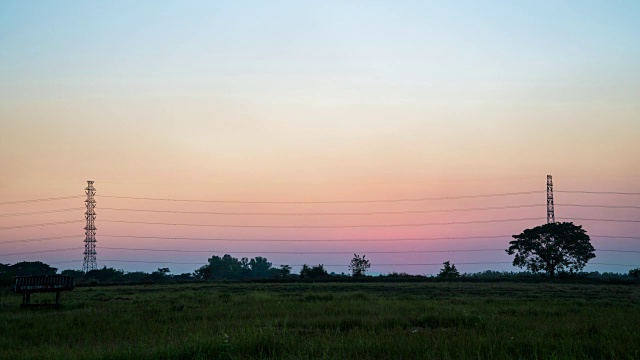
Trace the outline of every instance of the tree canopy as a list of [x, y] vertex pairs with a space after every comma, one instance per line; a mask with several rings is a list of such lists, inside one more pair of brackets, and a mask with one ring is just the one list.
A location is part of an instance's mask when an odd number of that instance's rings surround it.
[[571, 222], [559, 222], [557, 223], [550, 223], [524, 230], [521, 234], [513, 235], [514, 240], [510, 242], [510, 247], [505, 251], [510, 255], [515, 255], [513, 265], [521, 268], [525, 267], [533, 273], [544, 271], [548, 273], [550, 277], [554, 278], [558, 271], [566, 271], [573, 272], [582, 270], [590, 259], [595, 258], [594, 249], [586, 232], [582, 227]]
[[100, 282], [108, 282], [115, 281], [123, 276], [126, 273], [122, 270], [118, 270], [113, 268], [109, 268], [105, 266], [103, 268], [91, 270], [86, 273], [85, 276], [87, 279], [91, 279]]
[[14, 281], [15, 276], [51, 275], [55, 275], [58, 269], [39, 261], [22, 261], [12, 265], [8, 264], [0, 264], [0, 286], [11, 285]]
[[443, 267], [438, 275], [438, 277], [451, 278], [456, 277], [460, 277], [460, 274], [455, 265], [456, 264], [450, 264], [450, 261], [447, 261], [443, 263]]
[[371, 267], [370, 261], [365, 259], [366, 254], [361, 257], [355, 253], [354, 256], [350, 263], [349, 268], [352, 272], [352, 276], [356, 277], [359, 276], [365, 276], [367, 271]]
[[311, 267], [305, 264], [304, 264], [300, 272], [300, 279], [318, 279], [328, 277], [330, 276], [324, 267], [324, 265], [320, 264], [316, 266]]
[[201, 267], [194, 272], [195, 277], [199, 279], [206, 279], [233, 280], [253, 278], [258, 278], [277, 277], [282, 273], [282, 269], [274, 268], [272, 263], [263, 257], [258, 257], [250, 259], [246, 258], [239, 259], [227, 254], [221, 257], [215, 255], [208, 259], [208, 264]]
[[272, 267], [272, 263], [265, 258], [259, 256], [254, 258], [249, 261], [249, 266], [251, 270], [253, 277], [263, 277], [261, 278], [269, 277], [273, 274], [279, 271]]
[[58, 269], [39, 261], [29, 262], [31, 261], [23, 261], [12, 265], [6, 269], [12, 271], [14, 276], [22, 276], [45, 275], [55, 275]]

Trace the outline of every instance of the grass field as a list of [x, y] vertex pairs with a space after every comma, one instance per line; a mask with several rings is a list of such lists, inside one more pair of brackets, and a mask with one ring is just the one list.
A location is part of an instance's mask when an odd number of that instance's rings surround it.
[[[268, 283], [213, 283], [76, 288], [72, 293], [63, 293], [62, 308], [20, 309], [21, 297], [4, 290], [0, 302], [0, 359], [260, 359], [264, 358], [293, 359], [403, 359], [416, 358], [439, 359], [584, 359], [640, 359], [640, 287], [629, 285], [597, 285], [440, 282], [436, 283]], [[31, 301], [53, 301], [53, 294], [35, 294]]]

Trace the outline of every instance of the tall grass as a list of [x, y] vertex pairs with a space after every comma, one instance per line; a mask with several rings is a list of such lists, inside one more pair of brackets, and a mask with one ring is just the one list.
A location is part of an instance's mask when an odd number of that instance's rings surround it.
[[[592, 358], [605, 359], [640, 359], [640, 288], [636, 286], [602, 285], [468, 283], [346, 284], [275, 284], [208, 283], [204, 284], [161, 285], [79, 288], [62, 296], [63, 307], [56, 309], [39, 308], [20, 309], [20, 296], [4, 293], [0, 302], [0, 359], [68, 359], [346, 359], [417, 358], [450, 359], [572, 359]], [[46, 298], [51, 294], [36, 294], [33, 299]]]

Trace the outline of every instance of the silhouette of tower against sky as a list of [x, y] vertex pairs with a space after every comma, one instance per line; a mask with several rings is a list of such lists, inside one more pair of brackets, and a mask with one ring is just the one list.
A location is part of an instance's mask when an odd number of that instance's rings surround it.
[[553, 190], [553, 186], [552, 175], [547, 175], [547, 223], [555, 223], [554, 205]]
[[95, 221], [96, 215], [95, 210], [96, 202], [94, 197], [96, 190], [93, 186], [94, 181], [87, 181], [88, 185], [85, 190], [87, 197], [85, 201], [86, 207], [85, 217], [86, 221], [85, 232], [85, 245], [83, 266], [82, 271], [86, 273], [86, 272], [97, 269], [96, 252], [96, 232]]

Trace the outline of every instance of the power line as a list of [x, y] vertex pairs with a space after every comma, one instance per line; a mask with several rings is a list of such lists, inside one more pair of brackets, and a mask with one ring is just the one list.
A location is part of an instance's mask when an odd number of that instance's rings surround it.
[[83, 262], [83, 260], [66, 260], [64, 261], [49, 262], [47, 263], [53, 265], [57, 264], [70, 263], [79, 262]]
[[640, 221], [640, 220], [636, 220], [616, 219], [603, 219], [583, 218], [565, 218], [566, 220], [579, 221], [592, 221], [613, 222], [634, 223], [639, 223]]
[[578, 207], [593, 208], [603, 208], [622, 209], [640, 209], [640, 206], [615, 205], [607, 205], [587, 204], [556, 204], [556, 206]]
[[[210, 253], [248, 254], [287, 254], [310, 255], [326, 255], [349, 254], [357, 253], [374, 254], [403, 254], [426, 253], [444, 253], [469, 252], [505, 251], [503, 248], [475, 249], [461, 249], [439, 250], [419, 250], [397, 251], [309, 251], [238, 251], [228, 250], [224, 251], [214, 250], [194, 250], [172, 249], [136, 248], [108, 247], [101, 247], [101, 249], [112, 250], [140, 251], [161, 252], [190, 253], [201, 253], [205, 252]], [[77, 250], [83, 249], [77, 247], [75, 248], [55, 249], [24, 252], [16, 253], [0, 254], [2, 256], [26, 255], [31, 254]], [[631, 253], [640, 253], [640, 251], [634, 250], [606, 249], [595, 249], [595, 251], [608, 252]]]
[[163, 261], [155, 261], [133, 260], [124, 260], [104, 259], [99, 260], [104, 263], [105, 262], [114, 262], [135, 263], [139, 263], [160, 264], [171, 264], [192, 265], [204, 265], [207, 263], [199, 262], [185, 262]]
[[[240, 225], [218, 224], [201, 224], [179, 223], [155, 222], [132, 221], [120, 220], [100, 220], [104, 222], [155, 225], [178, 226], [211, 227], [246, 228], [281, 228], [285, 229], [306, 228], [373, 228], [396, 227], [416, 227], [427, 226], [450, 225], [462, 225], [471, 224], [492, 223], [511, 222], [540, 220], [539, 216], [532, 218], [519, 218], [503, 219], [445, 222], [419, 223], [391, 224], [342, 225]], [[579, 221], [593, 221], [612, 222], [635, 223], [639, 223], [640, 220], [614, 219], [575, 218], [565, 218], [566, 220]]]
[[85, 208], [68, 208], [64, 209], [61, 209], [47, 210], [31, 212], [14, 213], [8, 214], [0, 214], [0, 217], [21, 216], [30, 215], [46, 214], [51, 213], [66, 212], [79, 210], [83, 210]]
[[110, 238], [108, 237], [119, 238], [146, 239], [169, 240], [200, 241], [214, 241], [249, 242], [376, 242], [399, 241], [427, 241], [450, 240], [483, 239], [493, 239], [509, 237], [512, 235], [500, 235], [457, 237], [403, 238], [379, 239], [324, 239], [243, 239], [221, 238], [203, 238], [181, 237], [140, 236], [130, 235], [112, 235], [106, 234], [100, 236], [103, 238]]
[[[395, 264], [385, 263], [383, 264], [371, 264], [373, 268], [373, 266], [442, 266], [444, 263], [397, 263]], [[512, 262], [456, 262], [455, 265], [478, 265], [501, 264], [512, 264]], [[618, 266], [635, 267], [640, 265], [632, 264], [625, 264], [603, 263], [590, 263], [588, 265]], [[328, 265], [322, 264], [323, 266], [328, 267], [348, 267], [348, 264], [334, 264]], [[292, 266], [304, 266], [302, 265], [289, 265]]]
[[[127, 196], [101, 195], [101, 197], [110, 198], [159, 201], [190, 202], [236, 203], [261, 204], [304, 204], [343, 203], [367, 203], [390, 202], [404, 202], [459, 199], [509, 196], [524, 195], [544, 193], [544, 191], [524, 191], [520, 192], [515, 192], [484, 194], [438, 197], [416, 198], [390, 199], [356, 200], [315, 201], [253, 201], [231, 200], [206, 200], [186, 199], [164, 198], [137, 197]], [[34, 199], [0, 202], [0, 205], [5, 205], [62, 200], [78, 198], [84, 197], [82, 195], [71, 195], [65, 196]], [[584, 194], [623, 195], [638, 196], [640, 192], [623, 192], [601, 191], [565, 190], [556, 190], [555, 192], [563, 193]]]
[[50, 201], [62, 200], [78, 198], [83, 197], [82, 195], [74, 195], [70, 196], [55, 197], [36, 199], [24, 200], [12, 201], [4, 202], [0, 202], [0, 206], [1, 205], [20, 204], [25, 203], [41, 202]]
[[604, 238], [623, 239], [627, 239], [640, 240], [640, 237], [628, 236], [621, 236], [603, 235], [592, 235], [589, 237], [594, 238]]
[[[243, 239], [221, 238], [201, 238], [179, 237], [140, 236], [132, 235], [107, 235], [100, 236], [103, 238], [120, 238], [143, 239], [172, 240], [197, 241], [226, 242], [384, 242], [407, 241], [431, 241], [454, 240], [487, 239], [511, 238], [511, 235], [490, 235], [484, 236], [450, 237], [410, 238], [364, 239], [366, 238], [352, 239]], [[62, 236], [1, 241], [0, 245], [6, 244], [36, 242], [81, 237], [78, 235], [68, 235]], [[591, 235], [591, 238], [629, 239], [634, 240], [640, 240], [640, 237], [628, 236], [596, 235]]]
[[[169, 240], [199, 241], [242, 242], [383, 242], [406, 241], [431, 241], [454, 240], [489, 239], [512, 238], [512, 235], [492, 235], [470, 236], [436, 237], [402, 238], [372, 239], [367, 238], [351, 239], [266, 239], [262, 238], [252, 239], [220, 238], [203, 238], [181, 237], [144, 236], [128, 235], [114, 235], [107, 234], [100, 236], [103, 238], [110, 238], [108, 237], [119, 238], [146, 239]], [[640, 240], [640, 237], [624, 236], [592, 235], [591, 238], [604, 238]]]
[[[355, 216], [378, 215], [424, 214], [429, 213], [456, 212], [499, 210], [540, 207], [545, 206], [545, 204], [528, 204], [522, 205], [487, 207], [465, 208], [439, 209], [425, 210], [389, 211], [348, 212], [230, 212], [208, 211], [188, 211], [166, 210], [144, 209], [102, 207], [101, 210], [138, 212], [161, 213], [184, 214], [207, 215], [252, 216]], [[639, 209], [640, 206], [595, 205], [585, 204], [556, 204], [559, 206], [593, 208]]]
[[[161, 262], [136, 260], [112, 260], [100, 260], [104, 262], [115, 262], [136, 263], [159, 264], [191, 265], [206, 265], [206, 263], [198, 262], [169, 262], [165, 261]], [[372, 264], [372, 266], [441, 266], [441, 263], [425, 263], [423, 264]], [[636, 264], [626, 264], [604, 263], [589, 263], [588, 265], [614, 266], [631, 267], [639, 267], [640, 265]], [[474, 263], [455, 263], [458, 265], [469, 265], [473, 264], [475, 265], [482, 264], [486, 265], [493, 264], [513, 264], [510, 262], [476, 262]], [[70, 263], [79, 263], [84, 260], [63, 260], [65, 261], [47, 262], [52, 265]], [[328, 265], [322, 264], [326, 267], [348, 267], [348, 265], [342, 264], [336, 264]], [[289, 265], [292, 266], [304, 266], [302, 265]], [[280, 266], [279, 264], [274, 266]]]
[[426, 226], [449, 225], [460, 225], [471, 224], [490, 223], [511, 222], [524, 221], [541, 220], [540, 216], [533, 218], [518, 218], [510, 219], [488, 220], [463, 221], [457, 222], [444, 222], [422, 223], [394, 224], [343, 225], [301, 225], [297, 226], [285, 225], [238, 225], [216, 224], [200, 224], [178, 223], [154, 222], [131, 221], [121, 220], [100, 220], [104, 222], [121, 223], [135, 224], [156, 225], [179, 226], [210, 227], [244, 228], [272, 228], [293, 229], [326, 228], [374, 228], [397, 227], [417, 227]]
[[327, 255], [350, 254], [358, 253], [375, 254], [400, 254], [423, 253], [440, 253], [463, 252], [474, 252], [497, 251], [504, 251], [504, 249], [470, 249], [448, 250], [422, 250], [400, 251], [318, 251], [314, 252], [298, 251], [229, 251], [207, 250], [191, 250], [169, 249], [132, 248], [110, 247], [100, 247], [101, 249], [114, 250], [140, 251], [163, 252], [192, 253], [201, 253], [205, 252], [210, 253], [248, 254], [276, 254], [319, 255]]
[[[162, 213], [191, 214], [229, 215], [238, 216], [332, 216], [371, 215], [389, 215], [452, 212], [498, 210], [539, 207], [544, 206], [544, 204], [527, 204], [522, 205], [487, 207], [465, 208], [440, 209], [424, 210], [392, 211], [354, 212], [309, 212], [305, 213], [295, 212], [234, 212], [188, 211], [164, 210], [121, 208], [100, 208], [103, 210], [139, 212]], [[79, 207], [77, 208], [68, 208], [18, 213], [0, 214], [0, 217], [33, 215], [84, 210], [84, 208]], [[596, 208], [635, 209], [640, 209], [640, 206], [612, 205], [582, 204], [559, 204], [557, 206]]]
[[640, 265], [636, 264], [624, 264], [606, 263], [590, 263], [587, 265], [593, 265], [612, 266], [617, 266], [634, 267], [640, 267]]
[[84, 222], [84, 220], [73, 220], [69, 221], [64, 221], [56, 222], [44, 223], [36, 224], [20, 225], [4, 227], [0, 227], [0, 230], [16, 229], [23, 228], [37, 227], [46, 226], [58, 225], [74, 223]]
[[[189, 202], [235, 203], [258, 204], [316, 204], [339, 203], [370, 203], [393, 202], [412, 202], [438, 200], [478, 198], [524, 195], [544, 193], [544, 191], [524, 191], [520, 192], [515, 192], [484, 194], [438, 197], [414, 198], [392, 199], [354, 200], [316, 201], [253, 201], [231, 200], [206, 200], [186, 199], [164, 198], [139, 197], [106, 195], [102, 195], [99, 197], [109, 198], [160, 201]], [[65, 196], [13, 201], [0, 202], [0, 205], [5, 205], [27, 203], [62, 200], [80, 198], [84, 195], [71, 195]], [[631, 196], [640, 195], [640, 192], [622, 192], [600, 191], [564, 190], [556, 190], [555, 192], [563, 193], [586, 194], [623, 195], [629, 195]]]
[[632, 250], [624, 250], [606, 249], [596, 249], [596, 251], [605, 252], [611, 252], [628, 253], [640, 253], [640, 251]]
[[[460, 212], [500, 210], [541, 207], [546, 204], [527, 204], [523, 205], [502, 206], [488, 207], [462, 208], [422, 210], [390, 211], [352, 212], [229, 212], [207, 211], [186, 211], [124, 208], [116, 208], [104, 207], [100, 210], [138, 212], [161, 213], [183, 214], [206, 215], [254, 216], [351, 216], [384, 215], [419, 214], [432, 213]], [[0, 214], [0, 217], [35, 215], [83, 210], [85, 209], [81, 207], [75, 208], [67, 208], [28, 212]], [[624, 205], [575, 204], [556, 204], [557, 206], [595, 208], [628, 209], [640, 209], [640, 206]]]
[[210, 215], [256, 216], [338, 216], [367, 215], [388, 215], [411, 214], [437, 213], [442, 212], [456, 212], [473, 211], [496, 210], [508, 209], [527, 208], [544, 206], [544, 204], [532, 204], [528, 205], [501, 206], [495, 207], [471, 208], [438, 209], [430, 210], [387, 211], [357, 212], [267, 212], [221, 212], [199, 211], [186, 211], [164, 210], [137, 209], [125, 208], [101, 208], [101, 210], [127, 211], [136, 212], [166, 213], [185, 214]]
[[640, 192], [620, 192], [600, 191], [568, 191], [570, 190], [560, 191], [556, 190], [556, 192], [564, 193], [583, 194], [592, 194], [613, 195], [640, 195]]
[[0, 242], [0, 245], [3, 244], [19, 243], [34, 242], [45, 241], [61, 239], [68, 238], [73, 238], [80, 237], [77, 235], [70, 235], [66, 236], [48, 237], [40, 238], [24, 239], [18, 240], [14, 240], [4, 241]]
[[[103, 259], [102, 262], [138, 263], [155, 264], [165, 264], [188, 265], [206, 265], [206, 262], [186, 262], [164, 261], [125, 260], [109, 259]], [[381, 263], [379, 264], [372, 264], [372, 266], [442, 266], [442, 263]], [[460, 262], [455, 265], [484, 265], [507, 264], [512, 264], [512, 262]], [[589, 263], [588, 265], [614, 266], [635, 267], [640, 266], [636, 264], [598, 263]], [[348, 264], [321, 264], [325, 267], [348, 267]], [[63, 263], [80, 262], [80, 260], [70, 260], [66, 261], [59, 261], [51, 264]], [[288, 266], [293, 266], [300, 267], [307, 264], [296, 264]]]
[[[199, 263], [189, 262], [159, 261], [131, 260], [123, 260], [107, 259], [103, 259], [102, 262], [112, 262], [135, 263], [162, 264], [171, 264], [194, 265], [206, 265], [207, 263], [197, 262]], [[392, 264], [384, 263], [382, 264], [372, 264], [372, 266], [442, 266], [442, 263], [428, 263], [412, 264], [402, 263]], [[511, 262], [466, 262], [462, 263], [456, 263], [456, 265], [497, 264], [511, 264]], [[323, 264], [323, 266], [328, 267], [348, 267], [348, 264]], [[289, 265], [292, 266], [304, 266], [301, 264]]]
[[413, 198], [391, 199], [357, 200], [344, 200], [322, 201], [253, 201], [231, 200], [208, 200], [186, 199], [164, 198], [137, 197], [127, 196], [101, 195], [99, 197], [109, 198], [139, 200], [160, 201], [185, 202], [214, 203], [250, 204], [332, 204], [355, 203], [380, 203], [403, 202], [409, 202], [432, 201], [458, 199], [479, 198], [511, 196], [535, 194], [543, 193], [543, 191], [525, 191], [523, 192], [514, 192], [487, 194], [469, 195], [438, 197]]
[[24, 255], [55, 252], [61, 252], [75, 250], [81, 250], [84, 248], [80, 247], [78, 247], [74, 248], [58, 249], [46, 250], [32, 251], [26, 252], [14, 253], [4, 254], [0, 254], [0, 256], [7, 256]]
[[[444, 253], [467, 252], [478, 252], [505, 251], [505, 248], [471, 249], [430, 250], [387, 251], [310, 251], [236, 251], [228, 250], [224, 251], [214, 250], [192, 250], [170, 249], [133, 248], [111, 247], [107, 247], [101, 246], [100, 249], [113, 250], [139, 251], [162, 252], [191, 253], [201, 253], [205, 252], [210, 253], [248, 254], [272, 254], [283, 255], [287, 254], [308, 255], [339, 255], [359, 253], [370, 254], [406, 254], [429, 253]], [[640, 251], [632, 250], [602, 249], [595, 249], [595, 251], [608, 252], [631, 253], [640, 253]]]

